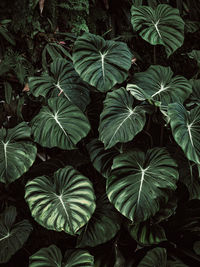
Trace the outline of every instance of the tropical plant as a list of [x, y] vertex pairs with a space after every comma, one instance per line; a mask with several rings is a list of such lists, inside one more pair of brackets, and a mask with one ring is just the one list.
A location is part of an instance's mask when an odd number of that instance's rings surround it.
[[103, 267], [172, 266], [199, 266], [200, 262], [200, 102], [200, 59], [199, 40], [200, 22], [199, 18], [200, 6], [193, 1], [149, 0], [106, 0], [98, 1], [30, 0], [14, 1], [13, 6], [4, 0], [0, 4], [0, 189], [0, 262], [3, 267], [24, 266], [36, 267], [73, 266]]

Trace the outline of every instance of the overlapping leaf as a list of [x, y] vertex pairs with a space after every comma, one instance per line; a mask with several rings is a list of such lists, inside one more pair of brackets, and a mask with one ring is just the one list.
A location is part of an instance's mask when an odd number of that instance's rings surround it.
[[132, 56], [126, 44], [121, 42], [110, 41], [105, 41], [102, 37], [88, 33], [86, 33], [79, 37], [76, 41], [74, 45], [73, 59], [74, 67], [82, 79], [98, 89], [99, 91], [104, 92], [109, 90], [117, 83], [121, 83], [127, 78], [128, 72], [131, 66], [131, 62]]
[[35, 160], [37, 150], [36, 145], [29, 141], [31, 133], [31, 130], [24, 121], [15, 127], [11, 129], [6, 130], [5, 128], [0, 129], [0, 182], [7, 183], [11, 183], [17, 179], [29, 169]]
[[50, 65], [50, 75], [46, 74], [40, 77], [29, 77], [29, 87], [32, 94], [37, 97], [40, 96], [49, 97], [56, 96], [60, 95], [61, 98], [62, 96], [76, 105], [82, 110], [84, 111], [90, 100], [88, 85], [81, 80], [79, 76], [74, 69], [72, 63], [67, 61], [67, 59], [59, 58], [55, 60]]
[[160, 208], [160, 202], [169, 200], [168, 199], [167, 189], [171, 191], [176, 190], [176, 183], [178, 179], [178, 175], [177, 166], [175, 162], [164, 148], [154, 148], [147, 151], [146, 154], [142, 151], [136, 150], [121, 154], [114, 159], [113, 163], [111, 176], [107, 180], [107, 194], [109, 199], [120, 212], [129, 219], [135, 222], [139, 222], [147, 220], [151, 216], [155, 215]]
[[167, 240], [165, 233], [164, 228], [158, 224], [153, 224], [149, 221], [144, 221], [146, 222], [130, 224], [128, 225], [128, 229], [130, 234], [139, 244], [143, 246], [146, 245], [154, 245]]
[[67, 251], [66, 252], [64, 257], [63, 258], [60, 250], [57, 246], [53, 245], [50, 246], [46, 248], [43, 248], [38, 251], [29, 258], [29, 267], [39, 267], [37, 266], [44, 267], [78, 267], [82, 266], [89, 267], [93, 267], [94, 260], [92, 255], [87, 251], [85, 250], [75, 249]]
[[170, 123], [172, 131], [173, 136], [178, 145], [182, 148], [186, 156], [189, 160], [193, 161], [198, 164], [200, 164], [200, 106], [198, 106], [190, 111], [190, 112], [186, 110], [182, 104], [178, 103], [173, 103], [169, 105], [168, 111], [168, 115], [170, 118]]
[[179, 75], [173, 77], [173, 73], [170, 67], [165, 67], [157, 65], [152, 65], [144, 72], [137, 73], [134, 75], [132, 83], [127, 85], [127, 90], [137, 99], [141, 101], [148, 100], [155, 103], [160, 101], [162, 105], [167, 105], [174, 102], [183, 102], [189, 96], [192, 91], [192, 87], [188, 80], [184, 77]]
[[5, 210], [3, 214], [0, 214], [0, 263], [4, 263], [10, 260], [10, 259], [18, 250], [22, 248], [24, 244], [27, 240], [32, 230], [32, 227], [28, 220], [23, 220], [19, 222], [15, 223], [16, 215], [17, 215], [16, 208], [12, 206], [10, 206]]
[[95, 197], [92, 185], [88, 178], [82, 175], [70, 166], [68, 166], [55, 172], [53, 177], [49, 178], [44, 176], [38, 177], [27, 183], [25, 197], [31, 211], [32, 215], [37, 222], [48, 229], [59, 231], [64, 231], [72, 235], [73, 235], [88, 222], [94, 211], [96, 206], [95, 203]]
[[40, 111], [33, 119], [31, 122], [33, 135], [35, 141], [45, 147], [58, 147], [64, 149], [74, 149], [76, 144], [84, 137], [89, 133], [90, 127], [89, 121], [80, 109], [68, 100], [61, 98], [58, 97], [54, 98], [50, 98], [48, 101], [48, 106], [43, 106]]
[[158, 267], [166, 267], [167, 265], [167, 253], [165, 248], [157, 247], [147, 252], [147, 253], [144, 257], [140, 262], [138, 266], [139, 267], [153, 267], [151, 266]]
[[114, 157], [118, 155], [119, 153], [119, 151], [117, 149], [113, 148], [105, 150], [104, 147], [103, 143], [101, 142], [97, 139], [93, 139], [87, 146], [88, 151], [90, 155], [90, 158], [95, 168], [100, 174], [106, 178], [108, 178], [110, 175]]
[[99, 139], [103, 142], [106, 149], [113, 147], [116, 143], [120, 142], [124, 143], [129, 141], [133, 139], [137, 133], [141, 131], [145, 125], [146, 119], [145, 111], [142, 106], [136, 106], [134, 98], [123, 88], [114, 91], [107, 94], [107, 96], [104, 102], [104, 107], [103, 111], [100, 116], [99, 135]]
[[93, 247], [99, 245], [108, 241], [114, 237], [119, 230], [120, 228], [120, 220], [118, 214], [114, 208], [108, 200], [106, 195], [103, 195], [98, 198], [97, 199], [97, 206], [95, 211], [90, 220], [84, 228], [82, 229], [78, 238], [78, 247], [86, 247], [88, 246]]
[[179, 10], [168, 5], [164, 4], [160, 4], [154, 9], [148, 6], [137, 6], [139, 7], [132, 6], [131, 11], [132, 18], [131, 20], [134, 30], [139, 31], [140, 36], [149, 43], [153, 45], [164, 45], [168, 57], [182, 45], [184, 40], [184, 22], [179, 14]]

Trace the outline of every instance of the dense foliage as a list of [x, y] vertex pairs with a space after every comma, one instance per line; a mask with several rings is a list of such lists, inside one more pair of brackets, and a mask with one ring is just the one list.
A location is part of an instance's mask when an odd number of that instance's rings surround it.
[[10, 1], [2, 0], [0, 4], [0, 221], [0, 266], [28, 266], [32, 267], [69, 266], [119, 267], [166, 266], [200, 266], [200, 77], [200, 1], [178, 0], [27, 0], [15, 0], [11, 5]]

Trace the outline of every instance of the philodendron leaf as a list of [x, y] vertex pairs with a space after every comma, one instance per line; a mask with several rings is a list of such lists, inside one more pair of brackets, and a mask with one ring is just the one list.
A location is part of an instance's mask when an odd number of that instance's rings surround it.
[[102, 37], [88, 33], [84, 33], [81, 37], [77, 38], [77, 39], [74, 45], [73, 59], [74, 67], [82, 79], [98, 89], [99, 91], [104, 92], [109, 90], [117, 83], [121, 83], [127, 78], [128, 72], [131, 66], [132, 55], [129, 50], [126, 44], [121, 42], [109, 41], [105, 41]]
[[189, 103], [186, 104], [186, 106], [190, 106], [188, 107], [195, 105], [200, 105], [200, 79], [194, 80], [196, 79], [190, 79], [189, 81], [192, 87], [192, 92], [188, 99]]
[[64, 231], [69, 234], [73, 235], [89, 221], [95, 209], [95, 196], [91, 181], [70, 166], [68, 166], [55, 172], [53, 177], [49, 178], [44, 176], [38, 177], [27, 183], [26, 186], [25, 199], [27, 202], [31, 211], [32, 215], [37, 222], [48, 229], [59, 231]]
[[120, 153], [117, 149], [113, 148], [105, 150], [104, 147], [103, 143], [101, 142], [97, 139], [93, 139], [88, 145], [87, 143], [87, 149], [90, 155], [90, 158], [95, 168], [100, 174], [106, 178], [108, 178], [110, 175], [114, 157], [118, 155]]
[[167, 239], [165, 233], [164, 228], [158, 224], [152, 224], [149, 220], [144, 222], [138, 223], [128, 224], [128, 230], [130, 234], [133, 238], [135, 240], [141, 245], [144, 246], [144, 245], [147, 246], [153, 245], [161, 243], [159, 242], [167, 241]]
[[191, 112], [187, 111], [181, 103], [173, 103], [168, 106], [168, 115], [170, 118], [170, 123], [172, 131], [173, 136], [178, 145], [181, 147], [185, 154], [188, 159], [195, 162], [195, 163], [200, 164], [200, 106], [198, 106], [190, 111]]
[[21, 177], [31, 166], [34, 163], [37, 151], [36, 145], [29, 141], [31, 133], [31, 127], [30, 129], [24, 121], [15, 127], [7, 130], [3, 128], [0, 129], [0, 182], [6, 183], [10, 183]]
[[24, 244], [27, 240], [32, 230], [32, 227], [28, 220], [23, 220], [19, 222], [15, 223], [14, 223], [17, 215], [16, 208], [12, 206], [10, 206], [2, 213], [4, 214], [0, 214], [0, 263], [4, 263], [10, 260], [10, 259], [18, 250], [22, 248]]
[[64, 259], [63, 259], [61, 251], [57, 246], [53, 245], [50, 246], [46, 248], [43, 248], [38, 251], [29, 258], [29, 267], [39, 267], [37, 266], [44, 267], [78, 267], [82, 266], [89, 267], [93, 267], [93, 264], [94, 260], [92, 255], [90, 255], [88, 251], [84, 250], [75, 249], [67, 251], [65, 255]]
[[77, 247], [81, 247], [80, 248], [89, 246], [92, 247], [99, 245], [108, 241], [114, 237], [119, 230], [120, 228], [120, 221], [118, 213], [116, 211], [113, 206], [108, 200], [106, 195], [103, 195], [98, 198], [97, 199], [97, 205], [96, 209], [89, 222], [85, 225], [83, 229], [81, 229], [80, 234], [78, 238], [78, 243]]
[[157, 247], [153, 249], [148, 251], [146, 255], [144, 257], [140, 262], [138, 266], [139, 267], [153, 267], [151, 266], [158, 267], [166, 267], [167, 265], [167, 253], [165, 248]]
[[132, 17], [131, 22], [135, 31], [139, 31], [140, 36], [146, 41], [153, 45], [161, 45], [165, 46], [165, 50], [168, 57], [182, 45], [184, 40], [184, 22], [179, 14], [179, 10], [168, 5], [164, 4], [159, 4], [154, 10], [150, 7], [146, 6], [140, 6], [136, 7], [133, 5], [131, 9], [131, 13]]
[[58, 96], [63, 97], [78, 106], [83, 112], [90, 101], [88, 85], [84, 82], [81, 79], [77, 73], [74, 69], [72, 63], [67, 61], [67, 59], [59, 58], [55, 60], [50, 64], [50, 74], [46, 74], [40, 77], [30, 77], [28, 83], [31, 93], [36, 97], [40, 96], [47, 97]]
[[48, 99], [48, 106], [43, 106], [40, 111], [33, 119], [31, 123], [34, 140], [42, 146], [51, 148], [54, 147], [58, 147], [62, 149], [74, 149], [76, 144], [84, 137], [87, 135], [90, 129], [90, 125], [88, 120], [81, 110], [71, 102], [62, 98], [57, 97]]
[[145, 153], [139, 150], [134, 150], [120, 155], [114, 158], [111, 175], [107, 180], [107, 194], [109, 199], [114, 205], [117, 210], [132, 221], [137, 222], [145, 221], [151, 216], [155, 215], [160, 208], [160, 203], [164, 201], [167, 202], [168, 198], [167, 189], [173, 192], [176, 188], [176, 184], [178, 177], [177, 165], [175, 162], [164, 148], [154, 148], [149, 150]]
[[104, 107], [103, 111], [100, 116], [99, 135], [99, 139], [103, 142], [106, 149], [113, 147], [116, 143], [120, 142], [124, 143], [130, 141], [134, 138], [136, 134], [143, 130], [146, 120], [145, 111], [142, 106], [136, 106], [134, 98], [123, 88], [108, 93], [104, 102]]
[[152, 65], [144, 72], [137, 73], [134, 75], [132, 83], [127, 85], [127, 90], [137, 99], [141, 101], [148, 100], [151, 102], [161, 102], [162, 105], [167, 105], [174, 102], [183, 102], [190, 95], [192, 91], [192, 87], [189, 81], [185, 77], [178, 75], [173, 77], [173, 73], [170, 67], [165, 67], [158, 65]]

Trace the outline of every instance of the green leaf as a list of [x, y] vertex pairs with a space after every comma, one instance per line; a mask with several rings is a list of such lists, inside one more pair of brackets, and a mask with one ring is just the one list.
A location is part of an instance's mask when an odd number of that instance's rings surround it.
[[178, 179], [178, 175], [177, 166], [175, 162], [164, 148], [154, 148], [149, 150], [145, 153], [139, 150], [134, 150], [120, 155], [115, 158], [113, 163], [111, 176], [107, 180], [107, 194], [109, 199], [114, 205], [117, 210], [132, 221], [137, 222], [145, 221], [150, 217], [156, 214], [160, 208], [160, 203], [164, 201], [167, 202], [168, 198], [167, 189], [173, 191], [176, 189], [176, 183]]
[[151, 102], [161, 102], [162, 105], [167, 105], [174, 102], [183, 102], [189, 96], [192, 91], [192, 87], [188, 80], [184, 77], [179, 75], [173, 77], [173, 73], [170, 67], [165, 67], [157, 65], [152, 65], [144, 72], [136, 73], [133, 78], [133, 82], [127, 85], [127, 90], [137, 99], [141, 101], [148, 100]]
[[4, 263], [9, 261], [12, 256], [13, 255], [20, 249], [22, 248], [24, 244], [27, 240], [32, 230], [32, 226], [31, 225], [27, 220], [23, 220], [19, 222], [15, 223], [16, 215], [17, 215], [16, 208], [12, 206], [10, 206], [1, 214], [0, 215], [0, 263]]
[[200, 105], [200, 79], [194, 80], [196, 79], [190, 79], [189, 81], [192, 87], [192, 92], [188, 100], [190, 102], [185, 105], [188, 107], [195, 105]]
[[164, 228], [158, 224], [153, 224], [149, 221], [145, 221], [145, 222], [130, 224], [129, 223], [128, 228], [130, 235], [134, 238], [132, 239], [136, 240], [140, 245], [145, 246], [143, 245], [148, 246], [153, 245], [161, 243], [159, 242], [167, 241], [167, 239], [165, 233]]
[[89, 222], [85, 225], [83, 229], [81, 229], [80, 234], [78, 238], [78, 246], [76, 247], [80, 247], [80, 248], [89, 246], [90, 247], [94, 247], [101, 244], [106, 242], [113, 238], [120, 229], [120, 223], [119, 216], [115, 209], [114, 208], [108, 200], [106, 195], [103, 195], [98, 198], [97, 199], [97, 205], [96, 209]]
[[153, 249], [148, 251], [146, 255], [144, 257], [140, 262], [138, 266], [139, 267], [153, 267], [151, 266], [158, 267], [166, 267], [167, 261], [167, 256], [166, 249], [164, 248], [157, 247]]
[[170, 118], [170, 124], [172, 131], [173, 136], [178, 145], [181, 147], [185, 154], [188, 159], [195, 162], [195, 163], [200, 164], [200, 106], [198, 106], [190, 111], [191, 112], [187, 111], [181, 103], [173, 103], [168, 106], [168, 115]]
[[7, 104], [11, 104], [12, 98], [12, 87], [10, 83], [6, 82], [4, 82], [4, 88], [5, 100]]
[[88, 179], [70, 166], [68, 166], [55, 172], [53, 177], [49, 178], [44, 176], [38, 177], [27, 183], [26, 186], [25, 198], [31, 211], [32, 215], [37, 222], [48, 229], [59, 231], [64, 231], [74, 236], [78, 230], [88, 222], [96, 207], [94, 191], [91, 183]]
[[65, 262], [63, 267], [78, 267], [82, 266], [87, 267], [93, 267], [94, 265], [94, 259], [92, 255], [87, 251], [86, 250], [82, 250], [76, 249], [77, 250], [72, 250], [66, 251], [64, 258]]
[[93, 267], [93, 263], [94, 261], [93, 256], [89, 254], [90, 253], [85, 250], [72, 250], [66, 251], [66, 253], [64, 259], [63, 258], [60, 250], [57, 246], [53, 245], [50, 246], [46, 248], [43, 248], [38, 251], [29, 258], [29, 267], [39, 267], [37, 266], [44, 267], [78, 267], [82, 266], [89, 267]]
[[105, 41], [102, 37], [88, 33], [86, 33], [77, 39], [74, 45], [73, 59], [74, 67], [82, 79], [98, 89], [99, 91], [104, 92], [109, 90], [117, 83], [121, 83], [127, 78], [128, 72], [131, 66], [131, 62], [132, 56], [126, 44], [121, 42], [109, 41]]
[[99, 139], [103, 142], [106, 149], [113, 147], [116, 143], [120, 142], [124, 143], [132, 140], [143, 128], [146, 122], [145, 111], [142, 106], [136, 106], [134, 102], [135, 102], [134, 98], [123, 88], [114, 91], [107, 94], [106, 98], [104, 102], [104, 107], [103, 111], [100, 116], [99, 135]]
[[88, 85], [81, 80], [79, 76], [74, 69], [72, 63], [67, 61], [68, 60], [59, 58], [55, 60], [50, 65], [50, 75], [46, 74], [40, 77], [29, 77], [29, 87], [32, 94], [37, 97], [39, 96], [48, 97], [58, 96], [63, 97], [78, 106], [81, 110], [85, 110], [86, 107], [90, 101]]
[[29, 262], [29, 267], [39, 267], [37, 266], [44, 267], [62, 267], [62, 254], [60, 250], [57, 246], [53, 245], [50, 246], [46, 248], [43, 248], [38, 251], [31, 256], [30, 255]]
[[96, 139], [94, 139], [88, 144], [87, 145], [87, 149], [90, 155], [91, 163], [92, 161], [93, 165], [98, 172], [107, 179], [110, 175], [114, 157], [118, 155], [119, 153], [119, 151], [117, 149], [113, 148], [105, 150], [104, 151], [104, 147], [103, 143]]
[[150, 7], [146, 6], [142, 6], [136, 7], [133, 5], [131, 9], [131, 13], [132, 17], [131, 20], [133, 27], [134, 31], [139, 31], [140, 36], [146, 41], [153, 45], [161, 45], [165, 46], [165, 50], [168, 57], [175, 51], [182, 46], [184, 39], [184, 22], [179, 14], [179, 10], [168, 5], [164, 4], [159, 4], [154, 10]]
[[35, 160], [37, 151], [36, 145], [29, 141], [26, 140], [30, 138], [31, 130], [24, 121], [15, 127], [7, 130], [3, 128], [0, 129], [0, 182], [6, 183], [10, 183], [21, 177], [27, 170], [31, 167]]
[[58, 147], [64, 149], [74, 149], [76, 144], [83, 138], [87, 135], [90, 129], [90, 125], [88, 120], [79, 108], [66, 99], [57, 97], [48, 99], [48, 106], [43, 106], [38, 114], [33, 118], [31, 122], [33, 135], [35, 141], [45, 147]]

